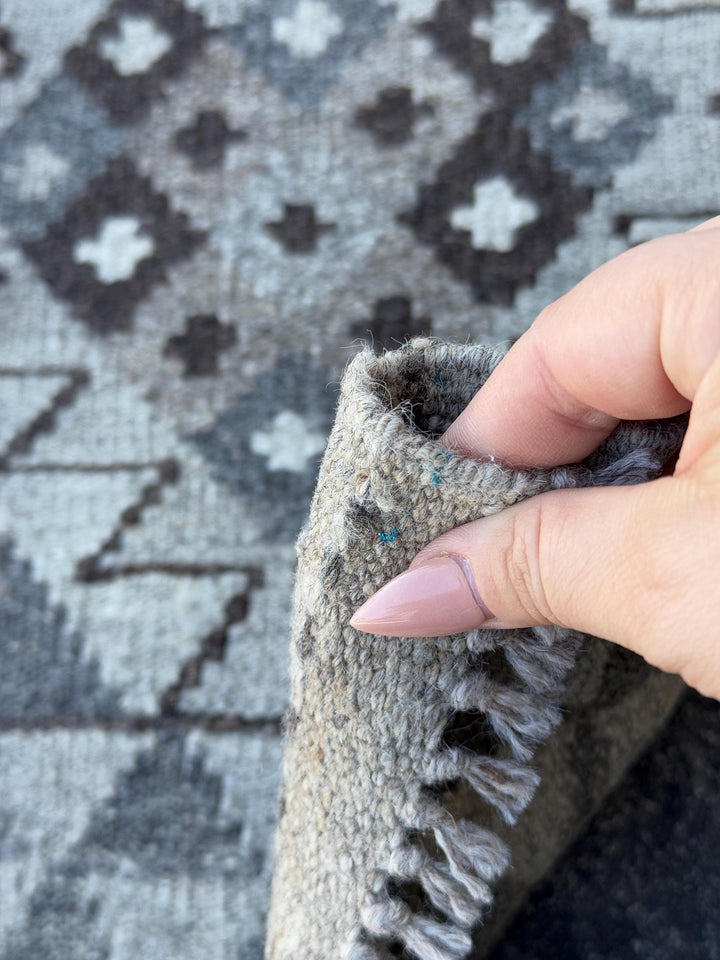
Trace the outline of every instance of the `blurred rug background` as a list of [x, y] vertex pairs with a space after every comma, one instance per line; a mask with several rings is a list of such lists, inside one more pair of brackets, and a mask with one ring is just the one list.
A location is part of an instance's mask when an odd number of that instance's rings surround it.
[[[332, 416], [339, 377], [361, 338], [389, 348], [416, 333], [499, 342], [515, 340], [540, 309], [600, 263], [637, 242], [690, 226], [720, 211], [720, 3], [709, 0], [288, 0], [3, 0], [0, 17], [0, 960], [261, 960], [268, 897], [286, 692], [286, 649], [296, 535], [304, 517]], [[720, 958], [719, 705], [690, 694], [653, 752], [643, 760], [531, 902], [497, 952], [501, 959]]]

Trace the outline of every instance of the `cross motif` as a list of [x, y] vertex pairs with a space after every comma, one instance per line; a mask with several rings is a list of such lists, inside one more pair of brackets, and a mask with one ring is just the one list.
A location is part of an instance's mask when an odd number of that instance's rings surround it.
[[28, 201], [45, 199], [50, 195], [57, 183], [67, 175], [70, 169], [70, 164], [68, 160], [55, 152], [44, 142], [35, 142], [25, 145], [20, 163], [14, 164], [6, 164], [0, 175], [5, 182], [15, 183], [18, 197], [22, 200]]
[[527, 58], [536, 42], [552, 22], [552, 15], [547, 11], [538, 9], [522, 0], [503, 0], [503, 3], [495, 3], [492, 18], [476, 17], [471, 24], [471, 33], [473, 37], [487, 41], [490, 45], [490, 55], [493, 62], [501, 64], [510, 64]]
[[563, 105], [554, 111], [550, 117], [550, 124], [557, 130], [569, 124], [574, 139], [582, 142], [603, 140], [616, 125], [631, 116], [632, 112], [631, 106], [612, 91], [595, 88], [588, 84], [582, 84], [576, 92], [571, 102]]
[[376, 103], [372, 106], [359, 108], [356, 114], [356, 123], [370, 131], [377, 142], [387, 146], [401, 144], [412, 138], [414, 122], [420, 117], [434, 112], [428, 103], [414, 104], [411, 89], [401, 86], [385, 88], [379, 92]]
[[287, 471], [302, 473], [307, 467], [308, 461], [324, 451], [327, 439], [325, 435], [311, 428], [304, 417], [292, 410], [282, 410], [274, 418], [271, 424], [266, 429], [253, 431], [250, 438], [250, 448], [252, 452], [267, 458], [267, 468], [271, 471]]
[[177, 132], [175, 139], [176, 146], [192, 160], [194, 166], [200, 170], [221, 165], [227, 145], [233, 142], [239, 142], [247, 139], [247, 133], [243, 130], [232, 130], [228, 127], [224, 113], [216, 110], [208, 110], [198, 112], [193, 125], [182, 129]]
[[102, 224], [96, 239], [82, 239], [74, 245], [73, 256], [77, 263], [88, 263], [92, 265], [98, 280], [105, 284], [109, 284], [129, 279], [135, 271], [137, 264], [154, 252], [155, 246], [152, 239], [141, 231], [141, 223], [136, 216], [123, 215], [106, 217]]
[[176, 356], [185, 363], [184, 376], [202, 376], [216, 373], [219, 352], [235, 344], [237, 339], [235, 328], [229, 324], [222, 324], [215, 315], [197, 315], [187, 318], [185, 333], [173, 336], [168, 339], [163, 352], [163, 356]]
[[120, 76], [130, 76], [145, 72], [172, 48], [172, 40], [165, 32], [158, 28], [154, 21], [144, 16], [123, 16], [118, 23], [119, 37], [105, 38], [100, 45], [101, 53], [110, 60]]
[[294, 56], [301, 58], [314, 58], [325, 52], [331, 40], [343, 31], [343, 22], [329, 7], [323, 0], [300, 0], [291, 17], [279, 17], [272, 23], [272, 35], [274, 40], [285, 45]]
[[319, 222], [316, 218], [315, 210], [313, 205], [295, 205], [285, 203], [284, 208], [284, 215], [282, 220], [265, 223], [266, 227], [282, 244], [288, 253], [303, 253], [315, 250], [317, 246], [317, 239], [320, 234], [335, 229], [335, 224]]
[[534, 202], [517, 194], [509, 181], [504, 176], [496, 176], [488, 180], [476, 182], [473, 192], [473, 205], [457, 207], [451, 211], [450, 223], [454, 229], [470, 232], [472, 245], [475, 249], [484, 249], [507, 252], [513, 249], [517, 229], [536, 220], [539, 212]]

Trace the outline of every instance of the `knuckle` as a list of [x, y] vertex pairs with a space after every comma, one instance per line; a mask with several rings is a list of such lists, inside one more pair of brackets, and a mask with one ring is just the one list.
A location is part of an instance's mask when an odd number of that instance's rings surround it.
[[508, 588], [521, 608], [532, 620], [540, 622], [554, 620], [545, 591], [542, 572], [542, 558], [544, 554], [544, 543], [546, 535], [546, 510], [542, 502], [543, 498], [539, 497], [532, 507], [521, 507], [513, 511], [503, 557], [503, 564]]
[[[546, 341], [541, 337], [536, 336], [532, 341], [534, 371], [541, 389], [542, 402], [554, 420], [564, 423], [573, 428], [582, 427], [593, 429], [603, 428], [612, 429], [616, 423], [616, 419], [604, 412], [597, 409], [577, 396], [577, 386], [567, 386], [555, 359], [552, 363]], [[561, 298], [544, 308], [538, 317], [538, 322], [552, 326], [556, 322], [555, 317], [561, 318], [564, 308]]]
[[680, 675], [687, 684], [707, 696], [717, 697], [720, 692], [720, 660], [717, 656], [720, 642], [720, 595], [714, 588], [716, 572], [720, 567], [720, 496], [687, 478], [656, 481], [654, 489], [661, 494], [663, 485], [668, 494], [667, 498], [659, 496], [646, 535], [639, 537], [632, 596], [636, 598], [633, 635], [635, 647], [645, 658], [664, 671]]
[[545, 305], [538, 313], [534, 322], [532, 330], [535, 334], [538, 329], [546, 325], [552, 325], [563, 308], [563, 298], [559, 297]]

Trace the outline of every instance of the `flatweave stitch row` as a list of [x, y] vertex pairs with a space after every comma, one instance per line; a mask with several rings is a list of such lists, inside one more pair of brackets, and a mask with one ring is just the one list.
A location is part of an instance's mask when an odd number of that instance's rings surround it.
[[[581, 463], [550, 470], [511, 470], [491, 461], [473, 461], [443, 449], [436, 439], [474, 395], [502, 356], [490, 347], [418, 339], [378, 357], [366, 349], [349, 364], [307, 524], [299, 537], [291, 648], [291, 700], [287, 717], [282, 812], [276, 838], [273, 889], [266, 960], [388, 960], [399, 955], [427, 960], [460, 960], [473, 950], [473, 928], [482, 920], [487, 940], [475, 936], [475, 956], [481, 956], [543, 864], [550, 862], [677, 700], [679, 681], [649, 668], [639, 657], [618, 659], [610, 644], [555, 626], [509, 631], [477, 631], [421, 641], [368, 636], [347, 626], [353, 611], [440, 533], [546, 490], [568, 487], [636, 483], [655, 477], [680, 446], [686, 420], [621, 424], [601, 448]], [[595, 728], [614, 745], [589, 794], [583, 794]], [[568, 733], [582, 716], [587, 759], [568, 750]]]

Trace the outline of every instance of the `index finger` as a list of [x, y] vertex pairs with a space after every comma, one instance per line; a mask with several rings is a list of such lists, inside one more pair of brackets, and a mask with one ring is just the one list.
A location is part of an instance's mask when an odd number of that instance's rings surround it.
[[668, 418], [689, 409], [700, 381], [720, 349], [720, 227], [714, 219], [688, 232], [654, 240], [631, 249], [599, 267], [542, 312], [503, 359], [474, 398], [441, 439], [447, 446], [473, 458], [491, 457], [516, 467], [545, 467], [578, 461], [594, 450], [622, 419]]

